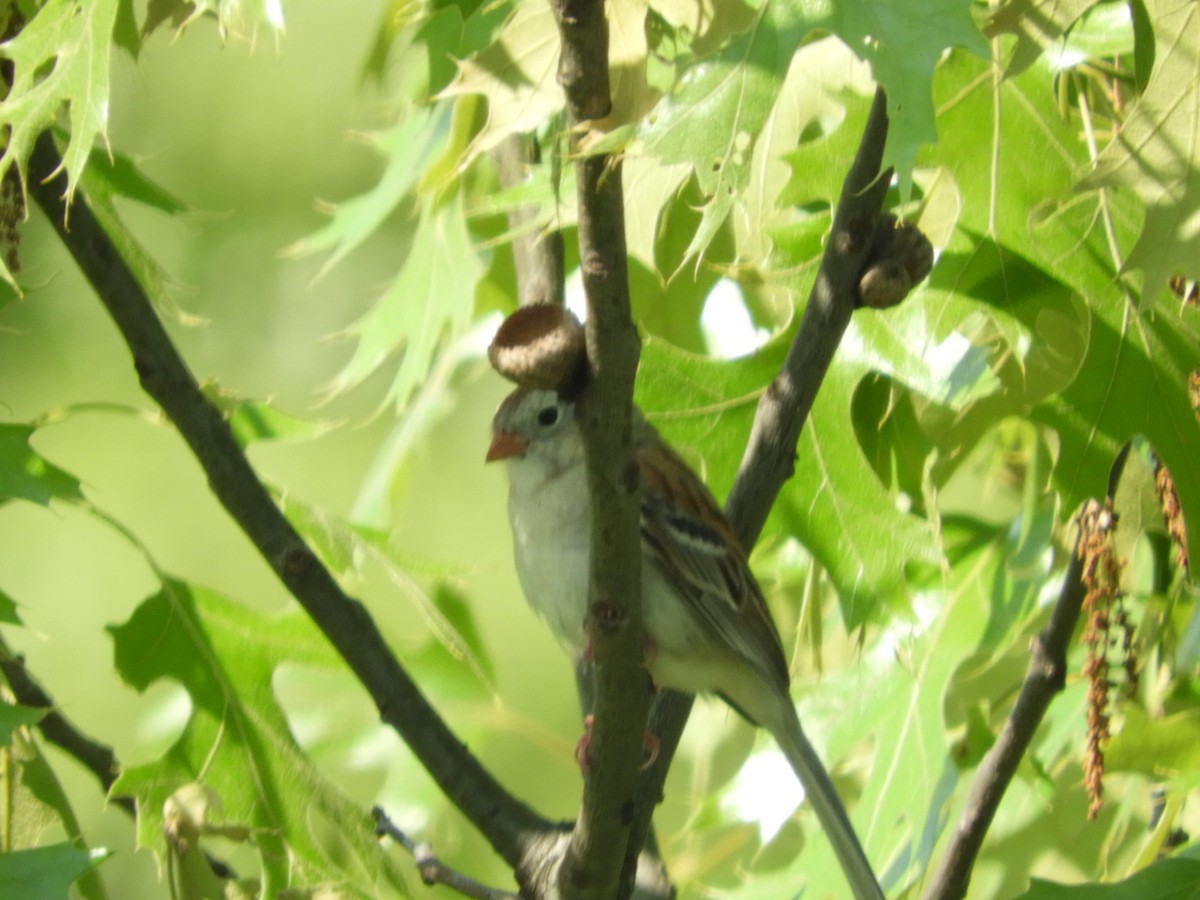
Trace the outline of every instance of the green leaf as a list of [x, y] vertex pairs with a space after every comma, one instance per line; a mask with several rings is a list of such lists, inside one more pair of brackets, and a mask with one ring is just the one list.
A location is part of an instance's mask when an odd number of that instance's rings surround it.
[[316, 438], [335, 427], [335, 423], [309, 419], [291, 415], [275, 408], [270, 402], [248, 400], [213, 383], [202, 385], [203, 392], [223, 413], [238, 444], [244, 448], [257, 441], [274, 440], [298, 440]]
[[17, 604], [15, 600], [4, 591], [0, 590], [0, 623], [19, 625], [22, 624], [19, 616], [17, 612]]
[[284, 31], [282, 0], [168, 0], [165, 16], [186, 15], [184, 27], [203, 15], [211, 15], [216, 18], [223, 37], [232, 36], [253, 41], [259, 27], [263, 25], [280, 34]]
[[1171, 276], [1183, 275], [1190, 280], [1200, 279], [1200, 192], [1200, 61], [1194, 49], [1200, 44], [1200, 16], [1193, 5], [1154, 0], [1145, 2], [1157, 35], [1156, 61], [1144, 93], [1134, 104], [1114, 140], [1100, 154], [1095, 172], [1085, 179], [1084, 185], [1122, 187], [1133, 191], [1145, 206], [1145, 222], [1125, 262], [1126, 267], [1144, 270], [1143, 306], [1153, 306]]
[[45, 506], [54, 498], [75, 503], [83, 500], [79, 481], [69, 473], [55, 466], [33, 450], [29, 442], [36, 429], [32, 426], [17, 424], [0, 424], [0, 503], [13, 499], [22, 499]]
[[[181, 213], [186, 207], [183, 203], [143, 174], [128, 157], [93, 149], [82, 172], [79, 183], [92, 211], [106, 234], [120, 252], [122, 260], [131, 268], [139, 283], [160, 309], [165, 305], [166, 286], [171, 283], [171, 279], [156, 259], [150, 255], [119, 215], [114, 201], [119, 197], [135, 201], [169, 214]], [[60, 144], [66, 141], [66, 135], [61, 135]]]
[[[323, 561], [343, 579], [362, 574], [368, 565], [377, 566], [392, 584], [412, 605], [435, 638], [451, 656], [471, 669], [481, 683], [490, 684], [492, 667], [485, 645], [480, 639], [469, 609], [457, 604], [457, 593], [442, 583], [462, 574], [445, 563], [405, 552], [396, 546], [389, 532], [348, 522], [292, 495], [276, 498], [289, 520], [318, 551]], [[432, 599], [421, 585], [426, 579], [438, 582]]]
[[487, 122], [473, 141], [463, 161], [464, 166], [479, 154], [488, 152], [513, 133], [534, 132], [564, 107], [563, 92], [555, 77], [559, 52], [559, 35], [549, 4], [521, 2], [501, 28], [493, 41], [472, 57], [459, 61], [459, 74], [440, 96], [445, 97], [479, 94], [487, 98]]
[[[876, 645], [799, 697], [800, 718], [837, 779], [843, 761], [849, 777], [862, 772], [864, 777], [851, 809], [852, 820], [869, 856], [876, 864], [888, 896], [902, 896], [928, 864], [939, 829], [945, 825], [950, 795], [959, 779], [943, 711], [962, 664], [980, 650], [990, 617], [1009, 599], [1008, 590], [1017, 587], [1005, 579], [1005, 561], [1012, 548], [1001, 535], [967, 522], [947, 527], [948, 552], [959, 564], [941, 583], [921, 592], [913, 598], [914, 619], [894, 622]], [[840, 896], [845, 887], [828, 842], [814, 839], [780, 872], [754, 879], [757, 898], [792, 896], [798, 883], [806, 883], [805, 896]]]
[[773, 108], [794, 51], [804, 30], [785, 3], [765, 4], [750, 28], [732, 41], [715, 56], [690, 68], [674, 91], [664, 96], [644, 122], [635, 129], [634, 147], [666, 167], [684, 162], [693, 169], [705, 198], [703, 216], [681, 264], [694, 256], [703, 255], [749, 182], [754, 146]]
[[[8, 747], [4, 750], [8, 763], [0, 780], [5, 794], [6, 808], [5, 834], [9, 849], [16, 850], [35, 848], [43, 843], [48, 828], [55, 827], [74, 837], [76, 848], [83, 853], [87, 849], [78, 836], [82, 834], [82, 828], [64, 788], [34, 736], [17, 731], [11, 733]], [[106, 893], [102, 882], [90, 867], [78, 877], [75, 886], [79, 894], [89, 900], [104, 900]], [[107, 855], [107, 850], [92, 851], [97, 861]]]
[[936, 564], [942, 559], [930, 526], [904, 511], [878, 479], [855, 436], [851, 415], [851, 401], [860, 381], [872, 370], [867, 359], [854, 353], [854, 342], [845, 339], [818, 395], [798, 445], [796, 472], [777, 514], [825, 566], [838, 590], [843, 618], [848, 629], [857, 628], [872, 617], [880, 601], [905, 604], [905, 567], [913, 562]]
[[[1090, 340], [1080, 373], [1069, 387], [1038, 410], [1037, 417], [1056, 428], [1062, 445], [1055, 472], [1063, 491], [1064, 507], [1070, 511], [1087, 498], [1104, 496], [1110, 467], [1121, 447], [1133, 436], [1144, 435], [1171, 472], [1186, 521], [1200, 521], [1200, 472], [1195, 451], [1199, 431], [1187, 389], [1189, 374], [1200, 369], [1200, 308], [1165, 305], [1157, 311], [1138, 309], [1131, 301], [1114, 291], [1093, 299]], [[1191, 528], [1188, 535], [1188, 550], [1194, 559], [1200, 552], [1200, 529]]]
[[932, 89], [935, 68], [948, 48], [963, 48], [986, 60], [991, 54], [972, 18], [970, 0], [899, 0], [887, 4], [863, 0], [854, 0], [830, 5], [816, 4], [825, 14], [809, 20], [809, 27], [829, 28], [870, 65], [877, 81], [887, 92], [889, 124], [885, 163], [896, 168], [903, 196], [908, 197], [912, 169], [919, 147], [937, 141]]
[[398, 351], [403, 355], [386, 397], [398, 408], [405, 407], [419, 383], [430, 374], [438, 349], [463, 332], [471, 320], [476, 282], [484, 269], [473, 247], [465, 223], [462, 194], [457, 192], [441, 205], [430, 198], [424, 202], [411, 249], [399, 275], [382, 299], [348, 331], [358, 340], [352, 357], [330, 386], [334, 393], [347, 391], [361, 383]]
[[1200, 891], [1200, 861], [1184, 858], [1168, 858], [1155, 863], [1124, 880], [1109, 884], [1098, 883], [1070, 885], [1059, 884], [1035, 878], [1029, 890], [1017, 900], [1193, 900]]
[[1096, 4], [1099, 0], [1008, 0], [991, 11], [989, 20], [984, 32], [989, 37], [1005, 34], [1015, 35], [1016, 42], [1005, 69], [1006, 76], [1011, 77], [1019, 74], [1033, 64], [1044, 51], [1061, 37], [1071, 25], [1089, 8]]
[[118, 10], [113, 33], [113, 43], [124, 49], [136, 60], [141, 48], [141, 36], [138, 30], [135, 13], [132, 0], [118, 0]]
[[[436, 95], [448, 86], [458, 73], [457, 61], [467, 59], [482, 51], [492, 43], [498, 31], [510, 16], [517, 0], [484, 3], [472, 2], [437, 4], [442, 7], [433, 11], [421, 25], [416, 39], [426, 45], [429, 63], [428, 93]], [[368, 71], [380, 77], [385, 73], [386, 53], [404, 22], [403, 8], [412, 6], [405, 0], [392, 0], [392, 4], [401, 8], [388, 16], [367, 64]]]
[[[108, 850], [89, 850], [78, 837], [83, 831], [66, 791], [36, 740], [24, 740], [18, 731], [8, 752], [11, 760], [18, 764], [20, 775], [19, 784], [6, 788], [12, 795], [9, 800], [12, 813], [10, 832], [13, 848], [31, 848], [42, 844], [47, 827], [53, 823], [67, 834], [76, 836], [74, 843], [79, 852], [91, 853], [97, 863], [108, 856]], [[74, 887], [87, 900], [106, 900], [107, 894], [102, 881], [94, 869], [90, 868], [77, 877]]]
[[16, 37], [0, 45], [0, 54], [13, 62], [12, 86], [0, 106], [0, 125], [11, 129], [7, 145], [0, 159], [0, 172], [15, 164], [24, 182], [26, 163], [37, 135], [54, 124], [61, 107], [67, 106], [71, 133], [61, 165], [68, 177], [67, 200], [72, 198], [97, 136], [104, 136], [108, 113], [110, 49], [119, 0], [48, 0]]
[[[642, 153], [668, 170], [657, 172], [675, 186], [691, 169], [705, 197], [702, 217], [684, 260], [704, 255], [715, 234], [735, 208], [747, 200], [752, 181], [766, 161], [755, 150], [761, 138], [773, 139], [767, 127], [777, 113], [789, 69], [796, 69], [805, 40], [813, 31], [831, 30], [857, 55], [869, 62], [877, 80], [887, 89], [891, 119], [886, 158], [899, 170], [902, 192], [907, 195], [917, 148], [936, 139], [931, 89], [935, 65], [949, 46], [964, 46], [986, 58], [987, 48], [972, 21], [966, 0], [944, 0], [932, 5], [921, 0], [905, 0], [887, 5], [859, 2], [830, 5], [789, 2], [762, 4], [753, 20], [715, 53], [701, 57], [687, 67], [675, 88], [663, 97], [644, 121], [599, 140], [591, 149]], [[819, 102], [820, 89], [841, 76], [844, 66], [824, 66], [818, 56], [810, 70], [799, 64], [806, 89], [786, 98], [797, 130], [833, 117], [828, 104]], [[838, 177], [853, 149], [828, 169], [805, 169], [808, 178]], [[851, 148], [857, 144], [860, 129], [852, 129]]]
[[1123, 723], [1105, 750], [1104, 759], [1106, 770], [1138, 772], [1157, 779], [1175, 777], [1200, 771], [1200, 710], [1191, 709], [1159, 718], [1150, 718], [1141, 707], [1131, 704], [1123, 704], [1121, 708]]
[[69, 843], [61, 843], [44, 847], [0, 853], [0, 896], [36, 900], [68, 900], [70, 886], [80, 876], [111, 855], [107, 850], [82, 850]]
[[331, 250], [317, 277], [326, 273], [376, 231], [387, 217], [392, 214], [416, 186], [424, 171], [442, 150], [450, 133], [452, 103], [442, 103], [415, 110], [403, 123], [387, 131], [371, 137], [371, 143], [388, 162], [378, 183], [367, 193], [338, 205], [329, 223], [314, 233], [289, 246], [284, 252], [297, 257]]
[[[1106, 189], [1079, 190], [1079, 174], [1089, 163], [1088, 149], [1074, 125], [1061, 117], [1049, 84], [1049, 72], [1041, 61], [1017, 77], [995, 84], [984, 65], [959, 53], [943, 64], [939, 86], [941, 142], [929, 155], [953, 175], [962, 192], [961, 237], [966, 238], [965, 251], [938, 260], [930, 284], [973, 296], [999, 309], [1014, 312], [1024, 331], [1034, 338], [1040, 362], [1024, 371], [1023, 410], [1056, 430], [1061, 444], [1055, 470], [1066, 514], [1086, 498], [1104, 495], [1109, 468], [1119, 447], [1135, 435], [1144, 435], [1174, 474], [1185, 517], [1200, 519], [1200, 475], [1193, 450], [1197, 428], [1186, 388], [1188, 375], [1200, 367], [1200, 311], [1193, 307], [1143, 308], [1121, 275], [1121, 249], [1138, 239], [1136, 196]], [[978, 153], [979, 122], [998, 121], [1001, 128], [990, 155]], [[1189, 533], [1189, 551], [1200, 554], [1200, 529]], [[981, 270], [976, 262], [984, 253], [1004, 255]], [[1019, 161], [1038, 159], [1036, 167]]]
[[[838, 591], [847, 628], [853, 629], [868, 620], [881, 600], [895, 600], [904, 593], [904, 566], [913, 561], [938, 562], [941, 558], [931, 529], [916, 517], [903, 513], [876, 476], [855, 437], [850, 417], [852, 393], [870, 367], [849, 341], [840, 349], [800, 439], [796, 471], [781, 494], [768, 527], [795, 535], [829, 573]], [[666, 437], [688, 457], [720, 498], [733, 480], [759, 396], [779, 369], [790, 332], [748, 358], [723, 363], [688, 355], [656, 341], [646, 342], [637, 399]]]
[[40, 721], [50, 710], [42, 708], [33, 708], [25, 706], [10, 704], [0, 699], [0, 747], [8, 745], [12, 738], [12, 733], [16, 729], [33, 725]]
[[372, 822], [366, 812], [346, 799], [316, 768], [294, 740], [271, 688], [275, 668], [285, 660], [323, 668], [339, 665], [330, 647], [300, 611], [270, 618], [209, 591], [168, 580], [159, 593], [143, 602], [126, 623], [111, 627], [118, 671], [139, 692], [161, 678], [181, 683], [192, 699], [192, 714], [179, 739], [160, 760], [124, 770], [112, 792], [133, 796], [138, 801], [138, 845], [163, 852], [164, 803], [181, 787], [200, 782], [220, 800], [224, 823], [246, 828], [260, 855], [264, 893], [333, 880], [343, 884], [349, 874], [359, 896], [376, 896], [376, 879], [387, 884], [387, 889], [404, 897], [403, 879], [375, 841]]
[[[180, 213], [187, 209], [186, 204], [145, 174], [131, 158], [121, 153], [105, 152], [94, 147], [87, 160], [83, 184], [92, 202], [96, 201], [97, 196], [106, 201], [117, 195], [168, 214]], [[60, 139], [65, 142], [68, 136], [60, 131]]]
[[[421, 650], [406, 659], [432, 694], [460, 701], [466, 699], [489, 699], [495, 696], [493, 667], [476, 624], [471, 605], [461, 593], [446, 583], [440, 583], [434, 592], [433, 603], [440, 621], [445, 623], [444, 629], [438, 632], [438, 640], [428, 642]], [[447, 632], [453, 636], [451, 641], [445, 638]]]

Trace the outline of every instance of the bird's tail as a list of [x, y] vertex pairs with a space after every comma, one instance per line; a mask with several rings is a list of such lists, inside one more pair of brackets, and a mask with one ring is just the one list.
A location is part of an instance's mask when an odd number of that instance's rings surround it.
[[794, 708], [786, 700], [787, 709], [781, 732], [776, 736], [781, 748], [802, 785], [816, 812], [822, 828], [828, 837], [857, 900], [883, 900], [884, 896], [833, 784], [815, 751], [804, 734]]

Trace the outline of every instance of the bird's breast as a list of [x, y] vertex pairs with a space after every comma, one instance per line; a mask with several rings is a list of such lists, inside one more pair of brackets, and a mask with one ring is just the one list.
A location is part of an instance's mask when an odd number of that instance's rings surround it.
[[558, 638], [576, 653], [582, 652], [585, 641], [584, 622], [586, 614], [590, 557], [590, 511], [583, 469], [562, 471], [548, 477], [515, 461], [510, 468], [509, 516], [513, 535], [516, 566], [522, 588], [528, 602], [547, 622]]

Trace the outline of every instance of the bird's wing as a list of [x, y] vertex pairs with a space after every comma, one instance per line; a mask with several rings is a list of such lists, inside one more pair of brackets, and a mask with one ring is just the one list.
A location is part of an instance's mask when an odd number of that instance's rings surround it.
[[763, 597], [738, 540], [710, 492], [676, 453], [660, 440], [639, 442], [637, 457], [642, 483], [641, 506], [641, 537], [649, 560], [694, 613], [713, 643], [731, 651], [761, 671], [764, 677], [782, 688], [786, 696], [789, 675], [781, 642]]

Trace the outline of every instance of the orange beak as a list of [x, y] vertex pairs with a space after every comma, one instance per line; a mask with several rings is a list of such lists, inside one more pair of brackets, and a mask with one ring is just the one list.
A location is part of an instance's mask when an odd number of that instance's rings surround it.
[[500, 432], [494, 435], [486, 456], [485, 462], [507, 459], [519, 456], [525, 452], [529, 443], [527, 439], [511, 433]]

